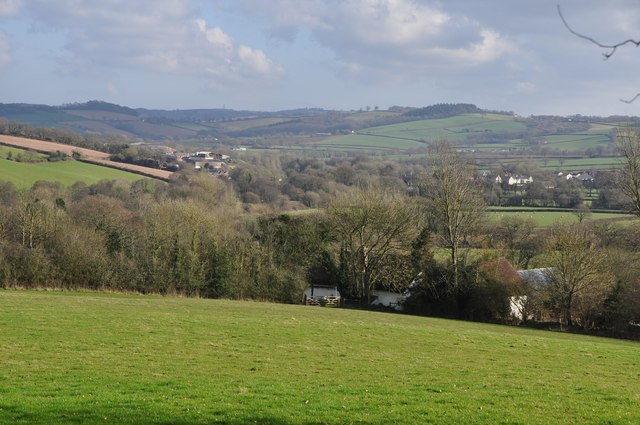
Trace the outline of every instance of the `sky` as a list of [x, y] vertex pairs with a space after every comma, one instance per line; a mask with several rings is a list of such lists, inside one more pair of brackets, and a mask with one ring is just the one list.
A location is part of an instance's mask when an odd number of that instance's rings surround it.
[[640, 50], [631, 45], [621, 47], [605, 61], [606, 50], [570, 33], [561, 21], [557, 7], [574, 30], [605, 44], [640, 38], [640, 1], [636, 0], [237, 0], [0, 0], [0, 103], [35, 103], [52, 105], [101, 100], [131, 107], [170, 109], [219, 108], [272, 111], [309, 107], [342, 110], [404, 106], [422, 107], [438, 103], [474, 103], [480, 108], [513, 112], [522, 115], [640, 115], [640, 99], [629, 104], [619, 101], [632, 98], [640, 91]]

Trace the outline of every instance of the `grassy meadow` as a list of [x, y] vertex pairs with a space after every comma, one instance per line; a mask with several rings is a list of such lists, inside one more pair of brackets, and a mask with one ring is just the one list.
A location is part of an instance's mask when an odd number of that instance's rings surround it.
[[640, 343], [492, 325], [360, 311], [260, 303], [128, 295], [0, 290], [0, 424], [63, 423], [200, 424], [217, 422], [231, 424], [260, 423], [283, 424], [314, 423], [421, 423], [510, 424], [585, 423], [631, 424], [640, 422]]
[[524, 130], [526, 126], [509, 115], [489, 114], [462, 114], [453, 117], [436, 119], [430, 119], [414, 121], [397, 124], [369, 128], [362, 131], [364, 133], [390, 137], [401, 137], [415, 140], [436, 141], [442, 139], [446, 139], [454, 142], [466, 140], [469, 135], [490, 131], [499, 132], [515, 132]]
[[524, 130], [524, 124], [516, 121], [510, 116], [494, 114], [464, 114], [449, 118], [420, 120], [369, 128], [360, 131], [356, 134], [333, 137], [313, 144], [320, 148], [347, 149], [356, 151], [366, 149], [383, 153], [391, 153], [398, 150], [423, 149], [427, 147], [429, 142], [446, 139], [455, 142], [466, 140], [469, 135], [493, 131], [507, 132]]
[[[619, 159], [610, 157], [591, 158], [585, 157], [564, 158], [560, 160], [552, 151], [561, 152], [565, 155], [575, 154], [580, 155], [588, 148], [607, 148], [611, 146], [611, 131], [614, 125], [593, 123], [588, 130], [569, 134], [550, 135], [542, 137], [547, 152], [524, 158], [518, 153], [530, 148], [529, 142], [519, 138], [523, 131], [527, 128], [524, 122], [509, 115], [486, 113], [488, 114], [463, 114], [447, 118], [419, 120], [366, 128], [353, 134], [333, 136], [324, 139], [305, 142], [299, 145], [320, 152], [337, 152], [364, 153], [383, 156], [392, 159], [405, 159], [413, 157], [420, 153], [424, 154], [430, 143], [440, 140], [447, 140], [457, 145], [460, 149], [472, 152], [479, 158], [501, 163], [527, 161], [548, 169], [568, 170], [581, 169], [610, 169], [619, 167]], [[476, 142], [478, 138], [482, 139], [495, 133], [498, 141]], [[352, 115], [356, 116], [371, 114], [380, 114], [380, 111]], [[291, 150], [291, 147], [278, 147], [283, 150]], [[502, 139], [510, 134], [514, 137]]]
[[[126, 180], [132, 182], [145, 178], [137, 174], [111, 168], [99, 166], [72, 160], [53, 162], [17, 162], [4, 159], [6, 156], [0, 156], [0, 174], [2, 181], [7, 181], [12, 182], [17, 188], [29, 188], [37, 181], [44, 180], [54, 182], [59, 182], [65, 186], [69, 186], [79, 181], [83, 181], [87, 184], [92, 184], [102, 180]], [[11, 149], [13, 153], [21, 150], [16, 149]], [[3, 149], [9, 149], [4, 146]]]
[[[498, 221], [505, 217], [511, 216], [534, 219], [538, 227], [542, 228], [551, 226], [560, 223], [573, 223], [577, 222], [577, 217], [571, 210], [563, 211], [518, 211], [518, 208], [511, 208], [505, 207], [488, 213], [488, 219], [494, 221]], [[593, 212], [585, 219], [590, 220], [615, 220], [617, 221], [633, 219], [633, 216], [614, 212], [610, 213], [606, 212]]]

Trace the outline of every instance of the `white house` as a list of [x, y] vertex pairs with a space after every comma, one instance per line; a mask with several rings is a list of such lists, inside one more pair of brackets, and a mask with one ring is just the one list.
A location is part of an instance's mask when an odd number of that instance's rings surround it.
[[498, 175], [495, 179], [496, 183], [500, 184], [506, 182], [509, 186], [529, 184], [534, 181], [532, 176], [522, 176], [518, 175], [514, 176], [508, 176], [506, 175], [502, 177]]

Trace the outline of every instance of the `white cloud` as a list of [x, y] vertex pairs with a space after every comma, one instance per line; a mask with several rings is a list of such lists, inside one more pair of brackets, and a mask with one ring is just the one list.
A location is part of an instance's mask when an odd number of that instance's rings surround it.
[[494, 61], [517, 51], [516, 44], [496, 30], [463, 15], [446, 12], [445, 3], [411, 0], [273, 0], [266, 4], [259, 0], [239, 0], [239, 5], [246, 14], [257, 15], [267, 21], [271, 35], [290, 41], [299, 28], [307, 28], [318, 42], [331, 50], [346, 69], [355, 69], [368, 73], [390, 74], [401, 70], [403, 74], [423, 72], [430, 69], [454, 68], [464, 66], [474, 66]]
[[85, 72], [89, 67], [125, 68], [182, 75], [198, 76], [222, 85], [231, 82], [241, 82], [245, 79], [276, 78], [283, 74], [282, 68], [273, 63], [264, 52], [238, 44], [221, 27], [211, 27], [192, 10], [189, 0], [104, 0], [97, 2], [90, 0], [32, 0], [25, 4], [25, 9], [40, 23], [40, 27], [50, 28], [64, 34], [66, 41], [66, 55], [58, 61], [69, 64], [69, 69], [62, 72]]
[[232, 40], [221, 28], [217, 27], [207, 29], [206, 21], [202, 19], [198, 19], [196, 22], [198, 28], [205, 36], [208, 42], [215, 46], [218, 46], [228, 52], [232, 52], [234, 45]]
[[254, 50], [247, 46], [241, 45], [238, 51], [238, 55], [240, 59], [245, 65], [259, 73], [263, 74], [267, 74], [271, 72], [273, 66], [271, 62], [267, 57], [263, 51], [259, 50]]

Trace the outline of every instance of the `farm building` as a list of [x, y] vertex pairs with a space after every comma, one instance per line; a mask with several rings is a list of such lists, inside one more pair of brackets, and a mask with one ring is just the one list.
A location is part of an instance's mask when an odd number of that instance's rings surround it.
[[336, 286], [327, 286], [313, 285], [306, 288], [303, 293], [303, 301], [305, 305], [328, 306], [339, 306], [341, 300], [341, 296]]
[[380, 306], [389, 308], [393, 309], [397, 311], [402, 311], [403, 307], [403, 302], [407, 299], [408, 294], [401, 293], [382, 290], [373, 290], [371, 293], [372, 298], [371, 305], [374, 306]]
[[193, 164], [195, 169], [213, 169], [218, 170], [224, 167], [225, 164], [231, 161], [231, 157], [227, 155], [211, 152], [201, 151], [194, 154], [188, 154], [184, 155], [183, 160], [188, 163]]

